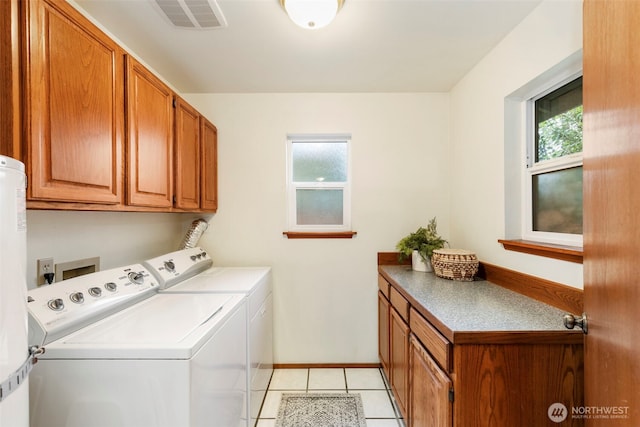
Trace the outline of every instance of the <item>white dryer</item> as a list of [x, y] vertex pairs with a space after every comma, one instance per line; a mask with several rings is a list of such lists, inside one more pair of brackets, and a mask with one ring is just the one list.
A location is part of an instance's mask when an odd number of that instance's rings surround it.
[[[161, 294], [198, 294], [241, 293], [247, 295], [247, 360], [248, 416], [250, 427], [255, 425], [273, 370], [273, 321], [272, 276], [270, 267], [215, 267], [210, 256], [204, 249], [196, 247], [174, 252], [143, 262], [159, 281]], [[188, 281], [183, 279], [189, 277]]]
[[233, 427], [246, 426], [246, 308], [245, 296], [241, 294], [175, 295], [157, 295], [158, 282], [143, 266], [135, 265], [130, 267], [105, 271], [65, 281], [29, 292], [30, 327], [31, 339], [44, 343], [45, 351], [31, 373], [31, 427], [138, 427], [142, 426], [171, 427]]

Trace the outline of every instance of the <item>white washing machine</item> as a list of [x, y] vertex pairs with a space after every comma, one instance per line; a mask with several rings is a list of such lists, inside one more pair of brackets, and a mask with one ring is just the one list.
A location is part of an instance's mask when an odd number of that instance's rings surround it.
[[[250, 427], [255, 425], [273, 370], [273, 322], [272, 277], [270, 267], [215, 267], [210, 256], [204, 249], [196, 247], [174, 252], [143, 262], [159, 281], [161, 294], [180, 294], [241, 293], [247, 295], [247, 364], [248, 368], [247, 377], [249, 394], [248, 398], [247, 415]], [[188, 281], [183, 279], [189, 277]]]
[[170, 427], [230, 427], [247, 426], [244, 411], [246, 404], [246, 300], [243, 294], [173, 295], [157, 295], [158, 281], [142, 265], [137, 265], [95, 273], [29, 291], [30, 340], [44, 345], [45, 351], [31, 373], [30, 414], [32, 427], [139, 427], [143, 426]]

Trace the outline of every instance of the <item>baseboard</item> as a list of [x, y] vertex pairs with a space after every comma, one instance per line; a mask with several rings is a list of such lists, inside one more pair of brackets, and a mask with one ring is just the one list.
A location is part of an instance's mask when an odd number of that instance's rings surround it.
[[380, 363], [281, 363], [283, 364], [277, 363], [273, 365], [274, 369], [298, 369], [321, 368], [379, 368], [381, 367]]

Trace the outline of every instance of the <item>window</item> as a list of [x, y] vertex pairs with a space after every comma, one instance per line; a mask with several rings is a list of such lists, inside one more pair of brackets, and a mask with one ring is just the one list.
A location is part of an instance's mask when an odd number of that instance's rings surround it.
[[350, 205], [350, 135], [288, 135], [287, 145], [288, 225], [290, 231], [315, 232], [345, 232], [351, 230]]
[[582, 77], [574, 78], [568, 82], [564, 81], [528, 101], [527, 112], [529, 126], [527, 141], [527, 157], [525, 175], [526, 186], [524, 208], [525, 227], [523, 233], [525, 239], [546, 242], [582, 246], [582, 112]]

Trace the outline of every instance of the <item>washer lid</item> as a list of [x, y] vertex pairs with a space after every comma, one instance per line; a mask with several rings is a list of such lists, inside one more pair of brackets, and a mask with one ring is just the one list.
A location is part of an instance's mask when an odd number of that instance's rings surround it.
[[46, 346], [46, 359], [61, 358], [116, 359], [190, 359], [210, 336], [211, 337], [244, 299], [244, 295], [228, 294], [169, 294], [154, 296], [138, 304]]
[[270, 267], [212, 267], [196, 276], [183, 282], [174, 285], [165, 289], [164, 292], [220, 292], [249, 293], [259, 285], [270, 273]]

